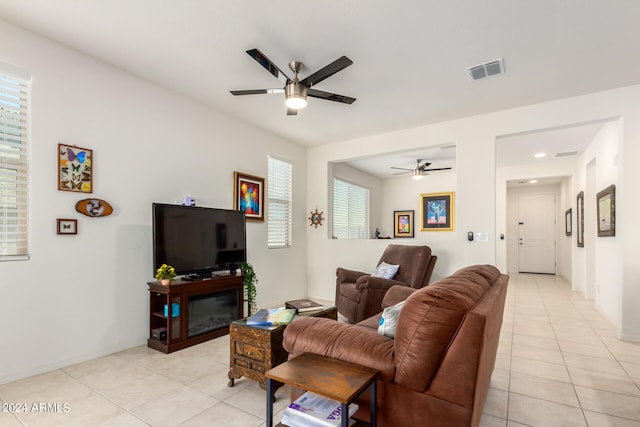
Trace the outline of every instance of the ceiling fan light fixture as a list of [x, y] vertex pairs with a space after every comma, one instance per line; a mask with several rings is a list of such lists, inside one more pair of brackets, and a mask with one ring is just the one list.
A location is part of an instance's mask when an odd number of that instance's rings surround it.
[[412, 171], [412, 179], [416, 180], [417, 181], [423, 179], [424, 175], [423, 171], [422, 171], [418, 169]]
[[292, 82], [285, 87], [285, 95], [286, 97], [285, 104], [288, 108], [298, 110], [305, 108], [307, 105], [307, 87], [297, 82]]

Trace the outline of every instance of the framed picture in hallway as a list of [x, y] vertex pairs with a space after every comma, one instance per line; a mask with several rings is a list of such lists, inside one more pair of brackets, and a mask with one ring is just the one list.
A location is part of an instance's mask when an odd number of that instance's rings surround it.
[[584, 193], [582, 190], [577, 196], [577, 211], [576, 216], [577, 246], [580, 247], [584, 247]]
[[565, 213], [565, 232], [566, 236], [571, 236], [572, 234], [572, 210], [570, 207]]
[[446, 193], [441, 193], [421, 194], [421, 201], [420, 205], [421, 211], [421, 231], [454, 231], [454, 192], [448, 192]]
[[250, 175], [234, 171], [234, 209], [245, 212], [246, 221], [264, 221], [264, 178]]
[[615, 236], [615, 185], [612, 185], [597, 193], [597, 228], [599, 237], [610, 236]]

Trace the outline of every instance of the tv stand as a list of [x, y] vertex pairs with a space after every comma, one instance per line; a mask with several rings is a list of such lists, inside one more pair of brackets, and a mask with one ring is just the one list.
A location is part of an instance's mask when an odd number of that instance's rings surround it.
[[229, 324], [233, 321], [244, 317], [243, 282], [243, 276], [226, 276], [214, 278], [185, 280], [174, 280], [170, 286], [164, 286], [158, 281], [148, 282], [150, 307], [150, 315], [148, 347], [167, 353], [175, 351], [227, 334], [229, 330]]

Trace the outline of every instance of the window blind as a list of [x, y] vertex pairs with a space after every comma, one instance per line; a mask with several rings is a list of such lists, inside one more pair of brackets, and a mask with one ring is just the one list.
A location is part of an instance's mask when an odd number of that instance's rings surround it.
[[340, 239], [369, 239], [369, 189], [335, 178], [333, 184], [333, 238]]
[[15, 67], [0, 63], [0, 260], [26, 259], [28, 255], [28, 154], [29, 100], [30, 76], [24, 72], [15, 72]]
[[279, 248], [290, 247], [292, 244], [292, 164], [288, 162], [269, 156], [268, 163], [268, 181], [267, 185], [268, 197], [267, 196], [268, 244], [268, 248]]

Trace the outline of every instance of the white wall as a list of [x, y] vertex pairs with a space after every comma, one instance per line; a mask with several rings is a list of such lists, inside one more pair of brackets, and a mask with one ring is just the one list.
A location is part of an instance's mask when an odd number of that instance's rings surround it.
[[[621, 246], [618, 237], [597, 237], [597, 225], [596, 194], [610, 185], [617, 185], [619, 172], [619, 144], [621, 137], [621, 120], [606, 123], [578, 160], [574, 194], [584, 190], [585, 228], [585, 247], [575, 248], [574, 267], [586, 280], [575, 283], [574, 287], [587, 297], [595, 299], [596, 306], [607, 316], [619, 330], [622, 326], [622, 301], [623, 287], [621, 271], [623, 266], [620, 252]], [[616, 229], [616, 234], [625, 233], [624, 229]]]
[[[573, 272], [572, 255], [573, 249], [576, 244], [576, 216], [577, 212], [573, 188], [573, 176], [563, 179], [560, 185], [560, 191], [558, 200], [559, 214], [559, 235], [557, 244], [558, 252], [558, 257], [557, 274], [572, 282], [573, 280]], [[571, 209], [570, 221], [571, 223], [571, 235], [566, 237], [566, 220], [565, 216], [568, 209]]]
[[[268, 251], [266, 243], [266, 223], [248, 223], [248, 257], [258, 275], [258, 304], [277, 305], [289, 297], [305, 295], [306, 229], [306, 155], [303, 147], [280, 139], [105, 64], [0, 21], [0, 40], [12, 40], [12, 43], [0, 43], [0, 60], [32, 71], [32, 92], [30, 232], [30, 261], [0, 263], [2, 306], [0, 313], [0, 333], [2, 340], [0, 379], [1, 383], [145, 343], [148, 335], [148, 294], [146, 282], [153, 280], [151, 237], [151, 203], [155, 201], [172, 203], [186, 195], [194, 197], [200, 206], [233, 208], [233, 170], [267, 177], [267, 154], [275, 154], [294, 163], [294, 248]], [[114, 215], [103, 218], [88, 218], [75, 213], [74, 204], [88, 195], [57, 191], [56, 151], [58, 142], [94, 149], [94, 197], [102, 198], [114, 205]], [[56, 218], [78, 218], [78, 236], [56, 236]]]
[[[457, 174], [455, 170], [449, 172], [433, 173], [418, 181], [413, 180], [409, 175], [384, 181], [384, 210], [384, 225], [383, 230], [385, 235], [394, 236], [394, 210], [414, 210], [414, 238], [399, 238], [391, 241], [396, 244], [419, 245], [426, 245], [432, 248], [432, 253], [438, 257], [437, 267], [432, 276], [431, 281], [432, 282], [442, 277], [442, 272], [455, 268], [451, 263], [455, 258], [456, 242], [451, 232], [439, 231], [421, 232], [421, 194], [447, 192], [457, 192]], [[454, 194], [454, 226], [457, 230], [457, 215], [456, 194]], [[370, 265], [369, 270], [376, 266]]]
[[[429, 237], [429, 245], [440, 257], [435, 271], [438, 276], [446, 275], [465, 265], [485, 262], [496, 264], [502, 271], [506, 270], [506, 240], [499, 240], [498, 235], [506, 232], [506, 181], [517, 173], [495, 168], [495, 140], [501, 136], [593, 122], [600, 122], [622, 117], [618, 158], [619, 178], [616, 193], [617, 212], [616, 225], [619, 235], [609, 241], [617, 247], [618, 267], [621, 283], [618, 304], [623, 310], [616, 314], [622, 321], [617, 325], [620, 335], [631, 340], [640, 341], [640, 263], [636, 262], [633, 254], [640, 253], [640, 222], [633, 220], [633, 213], [640, 209], [640, 198], [636, 197], [633, 187], [640, 179], [640, 114], [640, 85], [539, 104], [353, 140], [342, 143], [308, 149], [307, 206], [326, 206], [327, 200], [326, 174], [328, 162], [386, 153], [391, 146], [398, 151], [455, 142], [457, 146], [456, 231], [443, 234], [440, 241]], [[340, 265], [371, 270], [388, 241], [330, 241], [325, 234], [312, 229], [308, 233], [308, 294], [320, 298], [332, 298], [335, 291], [335, 268]], [[565, 166], [571, 173], [554, 164], [551, 171], [536, 171], [536, 176], [569, 176], [575, 173], [575, 160]], [[475, 242], [471, 243], [466, 240], [466, 231], [488, 232], [491, 237], [488, 243]], [[574, 269], [573, 280], [585, 280]], [[401, 206], [412, 203], [410, 196]], [[395, 206], [384, 206], [390, 212]], [[595, 260], [600, 265], [608, 260]], [[521, 169], [516, 175], [528, 172]]]
[[[343, 241], [326, 239], [325, 233], [309, 230], [308, 295], [319, 298], [333, 298], [335, 293], [335, 269], [340, 266], [372, 272], [385, 247], [390, 243], [415, 244], [426, 244], [440, 257], [434, 271], [434, 278], [439, 278], [471, 263], [494, 263], [495, 243], [492, 238], [487, 242], [467, 242], [467, 231], [486, 232], [491, 236], [495, 234], [494, 215], [495, 163], [493, 150], [485, 150], [494, 141], [481, 122], [474, 126], [459, 126], [455, 121], [442, 124], [374, 136], [331, 145], [309, 148], [308, 153], [308, 194], [307, 203], [309, 207], [326, 206], [328, 191], [326, 181], [327, 162], [387, 153], [391, 147], [398, 151], [421, 147], [456, 143], [457, 150], [456, 167], [457, 174], [433, 174], [418, 182], [397, 180], [384, 183], [384, 211], [385, 230], [392, 231], [391, 225], [393, 210], [416, 209], [416, 239]], [[418, 219], [420, 194], [455, 190], [455, 230], [451, 232], [420, 232]], [[466, 176], [472, 175], [474, 184], [489, 191], [477, 191], [475, 186], [460, 186], [462, 170]]]

